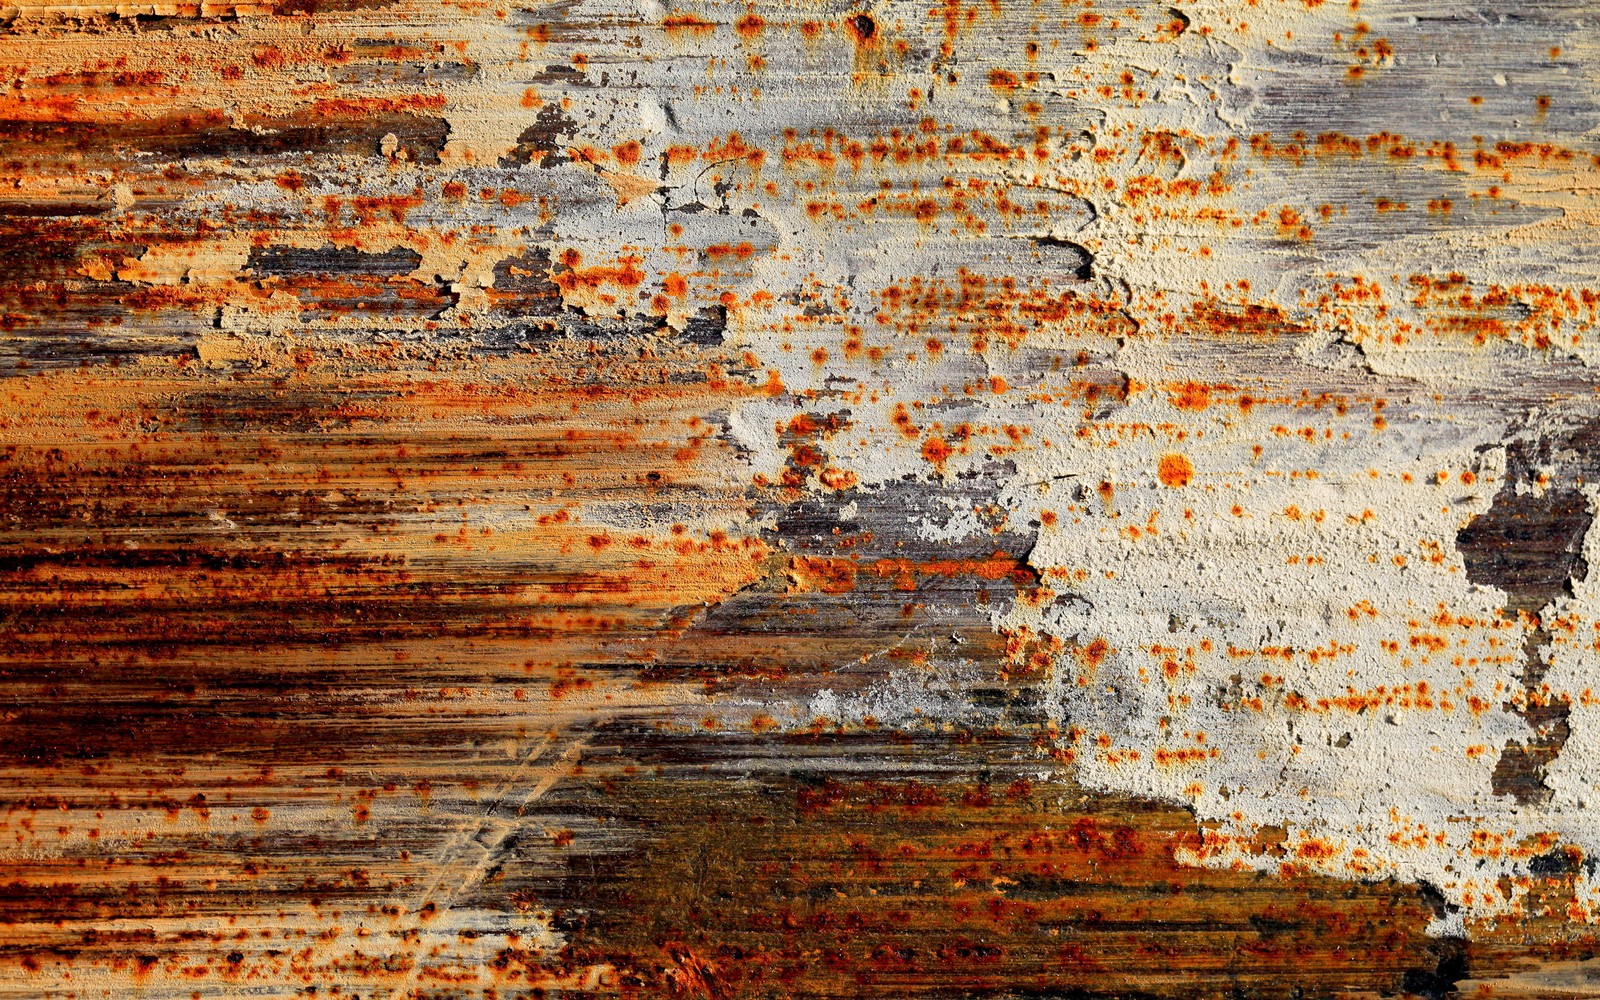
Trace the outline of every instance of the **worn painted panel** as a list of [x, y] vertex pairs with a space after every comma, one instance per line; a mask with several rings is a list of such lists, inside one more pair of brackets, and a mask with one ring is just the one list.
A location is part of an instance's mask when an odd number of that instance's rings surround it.
[[1594, 582], [1600, 322], [1600, 98], [1593, 3], [1280, 0], [1112, 4], [1088, 0], [337, 2], [48, 4], [26, 1], [0, 15], [0, 766], [0, 997], [1051, 997], [1600, 996], [1593, 960], [1600, 909], [1600, 582]]

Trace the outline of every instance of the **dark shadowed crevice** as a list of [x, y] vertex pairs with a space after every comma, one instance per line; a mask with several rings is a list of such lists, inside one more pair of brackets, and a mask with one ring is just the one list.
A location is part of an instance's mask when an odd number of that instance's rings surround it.
[[1062, 254], [1065, 259], [1066, 266], [1074, 277], [1080, 280], [1090, 280], [1093, 276], [1093, 254], [1086, 248], [1072, 241], [1050, 236], [1033, 237], [1033, 241], [1041, 250]]

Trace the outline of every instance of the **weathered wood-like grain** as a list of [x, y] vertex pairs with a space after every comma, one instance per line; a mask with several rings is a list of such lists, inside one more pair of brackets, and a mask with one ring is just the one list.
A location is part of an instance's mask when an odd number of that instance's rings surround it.
[[0, 875], [0, 997], [352, 997], [1053, 998], [1593, 996], [1600, 898], [1600, 591], [1597, 587], [1600, 114], [1593, 3], [1298, 0], [1109, 4], [1092, 0], [338, 1], [46, 4], [0, 10]]

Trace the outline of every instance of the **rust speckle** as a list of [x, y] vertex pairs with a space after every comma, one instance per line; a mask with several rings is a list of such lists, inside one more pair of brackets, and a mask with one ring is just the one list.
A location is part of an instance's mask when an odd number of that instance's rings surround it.
[[1189, 485], [1194, 475], [1193, 465], [1187, 457], [1178, 453], [1169, 453], [1162, 456], [1158, 465], [1158, 477], [1163, 485], [1176, 488]]

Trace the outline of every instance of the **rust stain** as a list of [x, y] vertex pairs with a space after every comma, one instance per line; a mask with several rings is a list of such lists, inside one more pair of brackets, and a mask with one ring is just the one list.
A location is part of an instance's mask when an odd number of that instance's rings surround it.
[[1594, 996], [1600, 751], [1597, 416], [1599, 107], [1583, 3], [1197, 2], [543, 3], [328, 0], [53, 4], [25, 1], [0, 15], [0, 903], [0, 995], [24, 997]]

